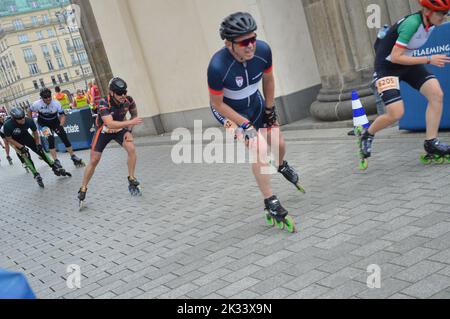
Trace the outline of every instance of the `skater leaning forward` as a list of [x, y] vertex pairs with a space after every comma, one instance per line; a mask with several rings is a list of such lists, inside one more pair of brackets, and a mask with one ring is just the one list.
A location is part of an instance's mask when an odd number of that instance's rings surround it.
[[[128, 170], [129, 174], [128, 179], [130, 192], [135, 196], [139, 191], [139, 183], [134, 176], [137, 158], [133, 139], [132, 130], [134, 126], [142, 124], [142, 120], [138, 116], [136, 105], [132, 97], [127, 95], [127, 84], [122, 78], [114, 77], [109, 83], [109, 94], [107, 100], [102, 100], [99, 102], [97, 122], [96, 123], [98, 129], [94, 137], [91, 149], [90, 161], [85, 170], [82, 187], [80, 188], [78, 197], [81, 205], [85, 199], [88, 185], [101, 158], [103, 152], [107, 145], [113, 140], [123, 147], [128, 152]], [[131, 119], [127, 121], [126, 116], [130, 112]]]
[[46, 127], [50, 128], [50, 135], [48, 136], [49, 148], [53, 159], [57, 165], [61, 166], [60, 162], [57, 158], [55, 143], [54, 133], [58, 134], [59, 138], [61, 139], [70, 155], [73, 162], [76, 167], [80, 167], [85, 166], [82, 160], [75, 155], [71, 144], [64, 129], [66, 118], [64, 111], [60, 103], [56, 100], [52, 99], [52, 93], [50, 89], [46, 88], [42, 88], [40, 91], [40, 95], [41, 99], [32, 104], [29, 111], [29, 117], [32, 118], [32, 112], [38, 113], [38, 123], [41, 128]]
[[445, 22], [450, 8], [450, 0], [419, 0], [422, 10], [402, 19], [389, 29], [385, 37], [376, 41], [375, 46], [376, 53], [375, 68], [375, 78], [378, 91], [386, 105], [387, 113], [377, 118], [368, 130], [363, 133], [361, 140], [363, 155], [367, 158], [371, 156], [373, 138], [376, 133], [400, 120], [404, 113], [404, 104], [400, 92], [400, 81], [404, 81], [427, 98], [428, 102], [428, 108], [426, 114], [426, 140], [424, 144], [427, 155], [420, 158], [425, 162], [429, 162], [435, 158], [441, 160], [450, 153], [450, 147], [440, 142], [437, 137], [443, 109], [443, 92], [437, 78], [426, 69], [425, 64], [430, 64], [442, 68], [450, 62], [450, 58], [446, 55], [432, 55], [421, 57], [413, 57], [411, 53], [424, 45], [435, 28]]
[[[252, 168], [258, 185], [264, 197], [264, 202], [268, 221], [271, 225], [275, 222], [282, 228], [286, 223], [287, 229], [294, 232], [295, 226], [291, 218], [285, 218], [288, 214], [272, 191], [270, 181], [270, 175], [263, 173], [268, 171], [268, 161], [264, 160], [264, 155], [270, 146], [280, 156], [275, 159], [281, 173], [302, 192], [297, 173], [284, 159], [285, 153], [285, 142], [278, 128], [277, 114], [275, 107], [275, 84], [272, 66], [272, 53], [268, 44], [257, 39], [257, 26], [253, 17], [249, 13], [237, 12], [225, 18], [220, 27], [220, 36], [225, 42], [225, 46], [213, 56], [208, 68], [208, 82], [212, 112], [216, 119], [224, 126], [228, 126], [230, 120], [239, 129], [246, 141], [247, 146], [257, 148], [258, 156]], [[264, 98], [257, 87], [262, 82]], [[273, 139], [277, 145], [271, 145]]]
[[[37, 129], [36, 125], [32, 119], [25, 117], [25, 113], [20, 107], [16, 107], [10, 110], [11, 118], [4, 123], [3, 132], [7, 140], [15, 149], [20, 155], [30, 171], [32, 172], [35, 179], [40, 187], [44, 187], [40, 174], [38, 173], [32, 160], [28, 148], [29, 148], [51, 167], [56, 176], [71, 176], [71, 174], [67, 172], [53, 161], [44, 150], [40, 142], [40, 138]], [[28, 132], [29, 128], [33, 132], [33, 137]]]

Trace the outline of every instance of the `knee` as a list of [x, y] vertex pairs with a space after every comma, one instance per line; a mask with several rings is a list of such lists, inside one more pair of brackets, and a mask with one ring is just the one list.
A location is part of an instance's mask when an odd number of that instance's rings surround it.
[[404, 110], [402, 109], [397, 109], [399, 110], [395, 110], [391, 112], [390, 111], [390, 115], [393, 120], [398, 121], [402, 118], [404, 114]]
[[101, 156], [95, 155], [91, 155], [90, 161], [90, 165], [93, 165], [91, 166], [96, 167], [100, 161], [101, 160]]
[[437, 89], [433, 91], [433, 92], [428, 98], [430, 105], [436, 106], [440, 106], [442, 107], [444, 96], [444, 94], [442, 90], [441, 89]]
[[129, 156], [135, 156], [136, 154], [136, 148], [133, 141], [131, 140], [127, 140], [125, 141], [123, 146], [126, 151], [127, 152]]

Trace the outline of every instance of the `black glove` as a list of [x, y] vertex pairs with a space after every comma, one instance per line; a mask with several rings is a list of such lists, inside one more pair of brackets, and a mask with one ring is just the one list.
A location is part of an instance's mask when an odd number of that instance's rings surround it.
[[277, 119], [278, 119], [275, 107], [274, 105], [272, 108], [265, 108], [264, 118], [263, 119], [263, 123], [266, 125], [264, 126], [269, 128], [274, 126], [277, 125]]

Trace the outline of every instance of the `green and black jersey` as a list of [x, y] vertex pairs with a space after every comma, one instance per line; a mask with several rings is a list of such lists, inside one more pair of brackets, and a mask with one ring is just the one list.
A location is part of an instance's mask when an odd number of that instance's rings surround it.
[[37, 129], [36, 125], [33, 120], [29, 118], [25, 118], [25, 123], [22, 125], [17, 123], [15, 120], [11, 119], [8, 120], [4, 123], [3, 128], [4, 135], [9, 138], [11, 138], [20, 143], [23, 144], [22, 142], [26, 140], [30, 135], [28, 131], [30, 128], [33, 132], [37, 131]]
[[423, 20], [422, 13], [418, 12], [402, 19], [389, 29], [384, 39], [377, 39], [375, 46], [376, 54], [375, 67], [403, 67], [399, 65], [391, 62], [391, 53], [395, 45], [406, 50], [407, 48], [406, 55], [412, 56], [414, 51], [422, 47], [427, 42], [436, 26], [426, 26]]

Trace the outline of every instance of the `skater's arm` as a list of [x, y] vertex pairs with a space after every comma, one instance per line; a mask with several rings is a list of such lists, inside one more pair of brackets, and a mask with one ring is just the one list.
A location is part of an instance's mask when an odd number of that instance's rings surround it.
[[16, 141], [12, 138], [10, 137], [6, 137], [6, 139], [10, 145], [12, 145], [16, 150], [20, 150], [24, 145], [21, 144]]
[[405, 65], [409, 65], [409, 66], [413, 65], [430, 64], [434, 65], [438, 67], [443, 67], [450, 62], [450, 57], [441, 54], [429, 56], [413, 57], [406, 55], [407, 49], [395, 45], [391, 53], [391, 62], [395, 64]]
[[114, 121], [114, 120], [112, 115], [104, 116], [103, 115], [102, 119], [105, 125], [109, 128], [114, 130], [117, 129], [121, 129], [137, 125], [142, 124], [142, 119], [141, 119], [137, 117], [127, 121]]
[[275, 80], [273, 72], [273, 70], [270, 70], [270, 72], [263, 75], [263, 91], [266, 103], [266, 107], [269, 108], [273, 107], [275, 104]]
[[[137, 107], [134, 101], [130, 96], [129, 99], [129, 100], [131, 104], [129, 110], [130, 116], [131, 116], [130, 120], [132, 120], [138, 117], [138, 114]], [[131, 133], [134, 126], [129, 126], [128, 128]]]
[[210, 94], [210, 101], [215, 110], [221, 114], [221, 115], [235, 123], [240, 126], [249, 121], [247, 119], [235, 111], [229, 106], [223, 102], [223, 95], [215, 95], [211, 93]]
[[64, 127], [66, 119], [66, 115], [64, 114], [60, 114], [59, 118], [60, 124], [63, 128]]
[[40, 145], [41, 143], [39, 133], [37, 131], [33, 131], [33, 137], [36, 144], [36, 145]]

